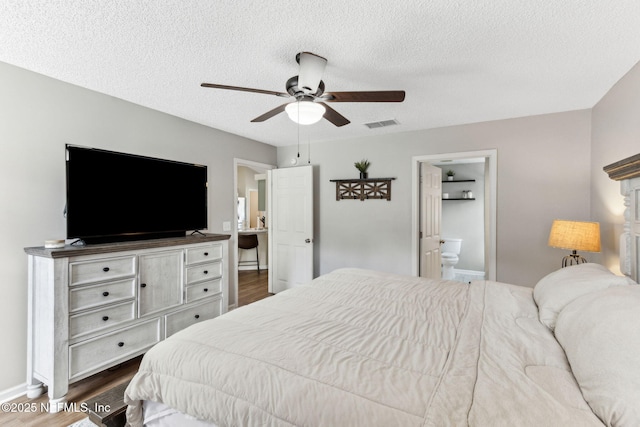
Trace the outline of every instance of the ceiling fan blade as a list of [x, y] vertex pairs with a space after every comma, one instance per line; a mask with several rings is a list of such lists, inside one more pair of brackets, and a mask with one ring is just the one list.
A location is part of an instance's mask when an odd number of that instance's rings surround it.
[[284, 111], [285, 111], [285, 107], [289, 104], [285, 103], [253, 119], [251, 122], [262, 122]]
[[326, 93], [319, 98], [326, 102], [400, 102], [404, 101], [405, 95], [405, 91], [352, 91], [348, 92], [334, 92]]
[[323, 105], [326, 110], [323, 117], [329, 121], [336, 126], [339, 127], [346, 125], [350, 123], [350, 121], [335, 110], [324, 103], [319, 101], [319, 104]]
[[207, 83], [202, 83], [201, 87], [213, 88], [220, 89], [242, 91], [256, 93], [266, 94], [270, 95], [274, 95], [287, 98], [291, 96], [287, 93], [258, 89], [241, 87], [224, 85], [215, 84]]
[[298, 85], [306, 94], [311, 94], [316, 92], [320, 83], [323, 73], [328, 61], [324, 58], [309, 52], [302, 52], [297, 55], [297, 60], [300, 64], [300, 68], [298, 78]]

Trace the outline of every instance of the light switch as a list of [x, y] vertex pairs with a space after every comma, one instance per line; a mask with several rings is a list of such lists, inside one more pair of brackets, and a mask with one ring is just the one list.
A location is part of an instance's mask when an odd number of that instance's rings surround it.
[[231, 223], [228, 221], [224, 221], [223, 224], [223, 231], [230, 231], [231, 229]]

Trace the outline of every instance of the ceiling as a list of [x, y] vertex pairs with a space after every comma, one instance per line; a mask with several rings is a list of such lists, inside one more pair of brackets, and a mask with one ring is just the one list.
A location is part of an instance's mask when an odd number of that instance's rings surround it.
[[[309, 51], [329, 59], [323, 78], [327, 91], [406, 90], [404, 103], [335, 103], [330, 105], [352, 122], [338, 129], [325, 120], [300, 129], [301, 139], [312, 142], [363, 137], [593, 107], [612, 86], [640, 60], [640, 0], [536, 0], [522, 1], [504, 0], [468, 1], [438, 0], [405, 0], [395, 3], [382, 0], [287, 0], [259, 1], [229, 0], [109, 0], [3, 0], [0, 4], [0, 61], [231, 133], [278, 146], [295, 144], [298, 139], [298, 127], [283, 113], [263, 123], [249, 122], [288, 100], [270, 95], [202, 88], [200, 82], [215, 83], [284, 92], [287, 78], [297, 75], [296, 52]], [[363, 123], [396, 119], [399, 125], [369, 130]]]

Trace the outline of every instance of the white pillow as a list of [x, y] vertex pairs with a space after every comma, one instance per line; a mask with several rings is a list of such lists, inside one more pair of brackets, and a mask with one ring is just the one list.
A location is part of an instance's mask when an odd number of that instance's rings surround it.
[[640, 286], [621, 286], [606, 289], [582, 296], [566, 306], [558, 316], [555, 334], [558, 341], [564, 349], [575, 377], [587, 402], [593, 411], [606, 425], [617, 426], [640, 426], [640, 364], [637, 360], [640, 356]]
[[617, 276], [601, 265], [593, 263], [586, 263], [563, 268], [547, 275], [534, 286], [533, 297], [538, 307], [540, 321], [553, 331], [555, 326], [557, 316], [566, 305], [577, 298], [588, 293], [614, 286], [636, 284], [633, 280], [625, 276]]

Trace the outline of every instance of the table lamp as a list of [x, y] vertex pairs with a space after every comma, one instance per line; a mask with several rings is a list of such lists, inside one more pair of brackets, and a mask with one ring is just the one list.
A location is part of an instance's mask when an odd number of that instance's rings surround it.
[[600, 252], [601, 248], [600, 243], [600, 230], [598, 222], [590, 222], [559, 220], [554, 220], [551, 229], [548, 242], [548, 246], [572, 250], [572, 253], [564, 257], [562, 261], [562, 267], [564, 267], [576, 264], [586, 263], [588, 261], [578, 254], [577, 251]]

